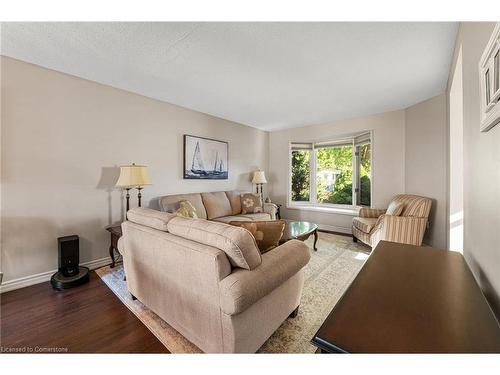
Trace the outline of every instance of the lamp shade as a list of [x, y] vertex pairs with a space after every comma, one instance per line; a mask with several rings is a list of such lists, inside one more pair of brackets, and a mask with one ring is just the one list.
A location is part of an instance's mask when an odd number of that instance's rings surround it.
[[264, 171], [258, 170], [259, 171], [255, 171], [253, 176], [252, 183], [257, 184], [266, 184], [267, 182]]
[[133, 187], [140, 186], [151, 185], [148, 171], [146, 166], [136, 165], [133, 163], [132, 165], [120, 166], [120, 174], [115, 186], [122, 187]]

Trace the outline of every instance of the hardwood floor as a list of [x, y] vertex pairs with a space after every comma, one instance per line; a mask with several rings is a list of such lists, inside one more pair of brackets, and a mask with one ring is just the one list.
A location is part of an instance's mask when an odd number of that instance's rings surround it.
[[69, 290], [58, 292], [54, 291], [48, 282], [5, 293], [0, 295], [0, 343], [2, 348], [26, 348], [35, 352], [38, 348], [62, 348], [62, 352], [77, 353], [168, 353], [167, 349], [160, 342], [113, 293], [92, 270], [89, 283]]

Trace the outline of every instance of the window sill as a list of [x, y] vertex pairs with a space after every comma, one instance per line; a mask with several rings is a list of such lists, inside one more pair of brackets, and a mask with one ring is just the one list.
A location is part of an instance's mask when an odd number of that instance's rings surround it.
[[328, 213], [342, 214], [343, 215], [358, 216], [360, 208], [348, 208], [332, 207], [328, 207], [300, 205], [286, 205], [287, 209], [293, 209], [306, 211], [310, 211]]

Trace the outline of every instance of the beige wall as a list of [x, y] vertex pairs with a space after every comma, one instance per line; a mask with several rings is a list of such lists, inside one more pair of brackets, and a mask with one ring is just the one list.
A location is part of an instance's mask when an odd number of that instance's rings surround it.
[[447, 162], [446, 135], [446, 96], [442, 94], [406, 109], [405, 156], [405, 193], [420, 195], [431, 198], [433, 202], [429, 220], [430, 226], [424, 238], [424, 243], [440, 248], [445, 249], [447, 245], [446, 238], [446, 222], [447, 182], [446, 178]]
[[[123, 199], [120, 191], [112, 188], [118, 172], [117, 166], [134, 162], [148, 165], [153, 185], [144, 189], [145, 205], [154, 205], [154, 197], [170, 193], [243, 189], [251, 189], [249, 173], [258, 167], [268, 169], [268, 133], [245, 126], [113, 88], [11, 59], [2, 57], [2, 88], [1, 191], [2, 206], [1, 269], [6, 281], [57, 269], [57, 237], [75, 233], [81, 238], [81, 262], [107, 257], [109, 236], [104, 227], [123, 218]], [[182, 136], [186, 133], [229, 141], [229, 179], [218, 181], [182, 180]], [[132, 195], [132, 206], [136, 206], [136, 191]]]
[[351, 232], [352, 215], [337, 214], [291, 209], [286, 208], [288, 184], [288, 154], [289, 142], [295, 142], [316, 141], [358, 131], [373, 130], [373, 195], [372, 199], [374, 207], [385, 208], [393, 196], [404, 191], [405, 179], [404, 175], [405, 111], [396, 111], [342, 121], [329, 124], [310, 126], [273, 132], [270, 135], [270, 178], [272, 188], [271, 195], [274, 201], [283, 204], [282, 210], [284, 218], [299, 219], [315, 222], [326, 229], [338, 231]]
[[449, 196], [448, 205], [448, 216], [447, 220], [448, 230], [448, 249], [463, 253], [463, 186], [464, 182], [463, 169], [463, 156], [464, 151], [463, 146], [463, 88], [462, 55], [461, 49], [459, 46], [456, 51], [455, 66], [450, 72], [449, 92], [447, 101], [448, 123], [448, 159], [449, 163], [448, 174], [448, 192]]
[[[479, 82], [478, 63], [484, 49], [494, 28], [494, 23], [466, 23], [461, 23], [457, 40], [455, 58], [452, 66], [456, 66], [460, 45], [462, 49], [463, 101], [464, 192], [464, 254], [473, 272], [498, 316], [500, 317], [500, 125], [495, 126], [488, 132], [480, 132]], [[447, 92], [450, 94], [450, 84]]]

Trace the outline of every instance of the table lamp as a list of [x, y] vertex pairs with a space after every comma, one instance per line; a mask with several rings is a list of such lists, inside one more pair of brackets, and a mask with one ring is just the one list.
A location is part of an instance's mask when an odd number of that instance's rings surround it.
[[256, 189], [258, 194], [260, 194], [262, 199], [263, 188], [263, 184], [266, 184], [267, 182], [264, 171], [260, 170], [255, 171], [253, 175], [252, 183], [256, 185]]
[[132, 165], [120, 166], [120, 174], [116, 186], [124, 188], [127, 191], [126, 196], [126, 210], [129, 211], [129, 201], [130, 197], [129, 190], [135, 187], [138, 191], [138, 206], [141, 207], [141, 197], [142, 199], [141, 191], [145, 185], [151, 185], [148, 172], [147, 167], [142, 165], [137, 165], [133, 162]]

